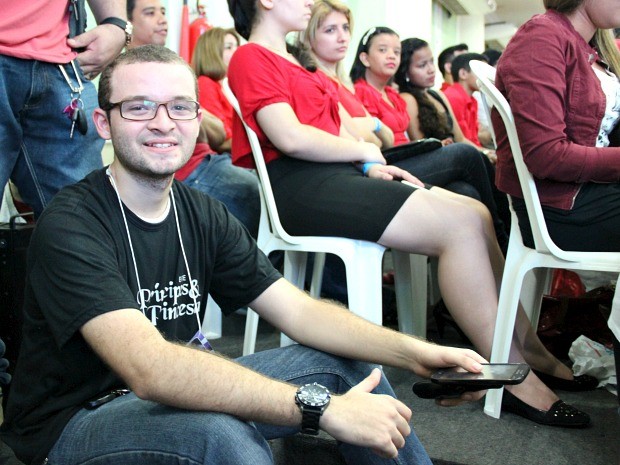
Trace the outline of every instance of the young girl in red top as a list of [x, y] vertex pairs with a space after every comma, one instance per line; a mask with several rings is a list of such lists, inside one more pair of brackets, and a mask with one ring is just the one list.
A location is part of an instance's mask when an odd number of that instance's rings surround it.
[[[377, 145], [355, 139], [342, 127], [339, 114], [337, 89], [324, 74], [307, 70], [287, 49], [286, 36], [289, 32], [305, 30], [311, 15], [312, 0], [228, 0], [237, 31], [250, 41], [235, 53], [229, 68], [229, 83], [239, 102], [244, 120], [257, 134], [262, 146], [281, 221], [289, 234], [336, 236], [372, 241], [400, 250], [439, 257], [439, 282], [443, 298], [461, 327], [480, 351], [489, 356], [497, 311], [497, 291], [503, 267], [503, 257], [497, 244], [488, 210], [479, 203], [438, 188], [431, 191], [422, 188], [422, 183], [404, 170], [387, 165]], [[531, 372], [523, 383], [509, 389], [540, 412], [539, 420], [547, 424], [584, 426], [590, 421], [588, 416], [565, 404]], [[511, 361], [524, 361], [524, 354], [533, 367], [552, 373], [561, 369], [559, 361], [546, 351], [534, 333], [524, 312], [520, 310]], [[233, 157], [240, 163], [251, 165], [251, 150], [239, 120], [234, 120]], [[402, 184], [399, 180], [406, 180], [418, 187]], [[403, 368], [411, 368], [410, 361], [404, 361]], [[446, 406], [455, 399], [442, 401]]]

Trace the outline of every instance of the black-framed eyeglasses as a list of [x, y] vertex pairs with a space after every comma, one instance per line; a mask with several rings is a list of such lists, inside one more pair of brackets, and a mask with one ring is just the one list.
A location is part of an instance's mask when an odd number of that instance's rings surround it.
[[122, 118], [133, 121], [143, 121], [155, 119], [160, 106], [164, 106], [170, 119], [177, 120], [191, 120], [197, 118], [200, 106], [198, 102], [191, 100], [181, 99], [177, 99], [166, 102], [160, 102], [142, 99], [132, 99], [109, 104], [108, 111], [118, 106]]

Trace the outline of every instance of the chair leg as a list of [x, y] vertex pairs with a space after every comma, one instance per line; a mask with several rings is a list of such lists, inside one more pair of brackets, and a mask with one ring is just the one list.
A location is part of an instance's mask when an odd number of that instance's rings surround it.
[[246, 324], [244, 337], [243, 352], [243, 356], [253, 354], [255, 350], [257, 334], [259, 319], [259, 315], [255, 312], [252, 309], [248, 308], [246, 318]]
[[438, 271], [438, 257], [429, 257], [428, 264], [429, 285], [428, 286], [428, 303], [432, 306], [439, 302], [441, 298], [441, 293], [439, 288]]
[[[508, 259], [506, 266], [500, 292], [495, 330], [490, 360], [491, 363], [504, 363], [508, 362], [521, 290], [523, 285], [524, 277], [528, 269], [526, 266], [519, 263], [512, 263]], [[501, 404], [503, 393], [503, 389], [492, 389], [487, 392], [484, 410], [486, 414], [495, 418], [499, 418], [501, 413]]]
[[426, 337], [427, 311], [427, 296], [428, 274], [427, 269], [428, 257], [423, 255], [411, 254], [404, 252], [392, 250], [395, 273], [395, 286], [399, 328], [401, 332], [422, 337]]
[[326, 254], [321, 252], [316, 252], [314, 255], [314, 261], [312, 278], [310, 290], [310, 295], [316, 298], [320, 298], [322, 285], [323, 275], [326, 257]]
[[382, 289], [381, 274], [382, 266], [383, 250], [376, 249], [363, 254], [353, 252], [350, 257], [342, 257], [345, 264], [346, 270], [348, 301], [348, 305], [350, 310], [357, 315], [370, 321], [375, 324], [382, 325], [383, 316], [382, 311]]
[[209, 294], [201, 330], [207, 339], [219, 339], [222, 335], [222, 327], [221, 310]]
[[[286, 251], [284, 259], [284, 278], [300, 289], [304, 290], [305, 284], [305, 279], [307, 260], [307, 252], [291, 251]], [[281, 334], [280, 339], [280, 346], [283, 347], [297, 343], [282, 332]]]

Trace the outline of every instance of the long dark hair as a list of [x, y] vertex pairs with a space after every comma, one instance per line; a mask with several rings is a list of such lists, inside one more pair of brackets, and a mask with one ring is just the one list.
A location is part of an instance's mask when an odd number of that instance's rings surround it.
[[254, 23], [256, 19], [256, 15], [257, 11], [256, 6], [256, 0], [228, 0], [229, 11], [234, 21], [235, 29], [244, 39], [248, 40]]
[[[256, 20], [256, 0], [228, 0], [229, 11], [234, 20], [235, 29], [239, 35], [248, 40]], [[315, 62], [309, 51], [305, 47], [286, 43], [287, 51], [293, 55], [300, 63], [303, 67], [312, 72], [316, 71], [317, 67]]]
[[418, 38], [411, 38], [401, 41], [401, 62], [394, 79], [401, 93], [409, 93], [414, 97], [418, 105], [418, 113], [419, 127], [425, 137], [434, 137], [441, 140], [453, 136], [452, 128], [448, 124], [448, 115], [439, 112], [429, 96], [425, 89], [414, 85], [408, 77], [408, 72], [412, 59], [414, 53], [418, 50], [429, 46], [428, 42]]
[[367, 53], [375, 36], [382, 34], [388, 34], [398, 36], [398, 34], [393, 30], [387, 27], [373, 27], [364, 34], [360, 40], [352, 67], [350, 73], [351, 80], [355, 83], [359, 79], [364, 77], [366, 68], [359, 58], [361, 53]]

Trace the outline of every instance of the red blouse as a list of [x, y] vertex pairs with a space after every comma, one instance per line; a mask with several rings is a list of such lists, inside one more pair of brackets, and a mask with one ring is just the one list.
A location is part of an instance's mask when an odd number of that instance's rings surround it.
[[359, 79], [355, 84], [355, 95], [362, 103], [371, 115], [378, 118], [394, 132], [394, 145], [398, 145], [409, 142], [407, 131], [410, 120], [407, 110], [406, 103], [395, 90], [388, 86], [385, 88], [387, 96], [392, 105], [388, 103], [382, 98], [382, 94], [368, 83], [365, 79]]
[[200, 105], [223, 122], [226, 133], [226, 139], [232, 138], [232, 131], [234, 110], [228, 101], [223, 92], [220, 82], [214, 80], [206, 76], [202, 75], [198, 77], [199, 101]]
[[363, 105], [353, 92], [351, 92], [348, 88], [341, 84], [336, 83], [338, 90], [338, 95], [340, 102], [351, 117], [363, 117], [367, 116], [365, 109]]
[[[340, 135], [340, 118], [338, 112], [338, 98], [336, 89], [328, 77], [321, 72], [310, 72], [257, 44], [249, 43], [238, 48], [230, 62], [228, 72], [229, 84], [239, 102], [244, 121], [258, 134], [266, 164], [282, 155], [281, 152], [274, 146], [261, 129], [256, 120], [256, 113], [266, 106], [277, 103], [286, 103], [290, 105], [301, 123], [315, 127], [334, 135]], [[254, 167], [250, 145], [240, 119], [235, 114], [233, 125], [232, 155], [234, 164], [245, 167]]]

